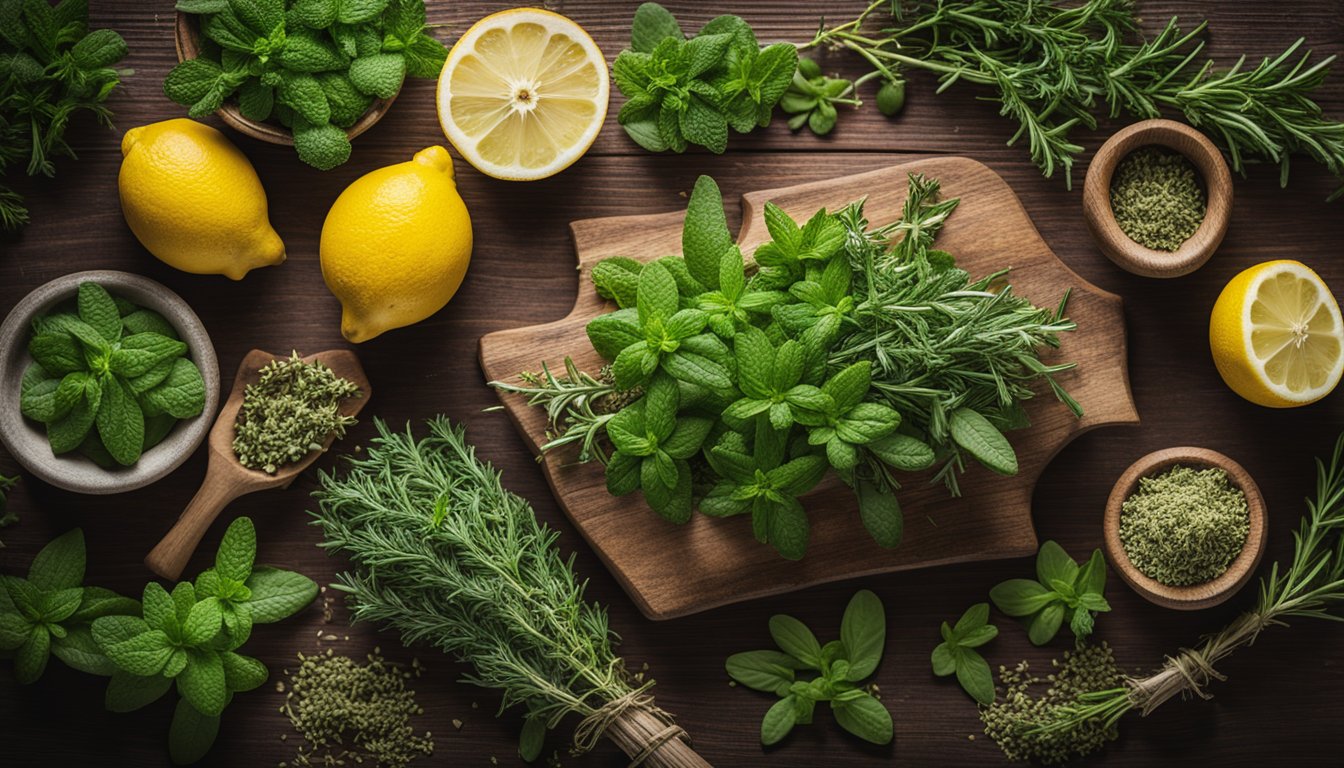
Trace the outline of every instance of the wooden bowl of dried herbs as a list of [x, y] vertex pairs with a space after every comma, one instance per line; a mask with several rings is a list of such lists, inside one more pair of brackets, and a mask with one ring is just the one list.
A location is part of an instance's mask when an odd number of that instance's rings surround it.
[[1171, 278], [1189, 274], [1205, 264], [1220, 245], [1226, 233], [1232, 201], [1232, 182], [1229, 167], [1218, 149], [1202, 132], [1173, 120], [1153, 119], [1129, 125], [1107, 140], [1092, 159], [1086, 177], [1083, 202], [1085, 218], [1100, 249], [1117, 265], [1132, 273], [1148, 277]]
[[1195, 610], [1218, 605], [1231, 597], [1251, 578], [1263, 555], [1266, 542], [1266, 506], [1257, 485], [1243, 467], [1225, 455], [1203, 448], [1175, 447], [1148, 454], [1131, 465], [1115, 484], [1108, 500], [1104, 520], [1104, 548], [1111, 565], [1131, 588], [1153, 603], [1178, 610]]

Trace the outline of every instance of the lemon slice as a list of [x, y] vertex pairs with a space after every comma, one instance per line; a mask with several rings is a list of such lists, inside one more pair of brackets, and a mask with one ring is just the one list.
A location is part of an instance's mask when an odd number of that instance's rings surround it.
[[563, 16], [537, 8], [516, 8], [484, 17], [461, 36], [448, 55], [438, 83], [438, 114], [444, 133], [464, 159], [486, 175], [509, 180], [533, 180], [548, 177], [568, 167], [586, 152], [602, 127], [608, 104], [609, 80], [605, 57], [591, 38], [578, 24]]
[[1286, 408], [1309, 404], [1326, 396], [1335, 388], [1344, 372], [1344, 325], [1337, 302], [1321, 278], [1303, 263], [1290, 260], [1265, 262], [1242, 272], [1230, 281], [1215, 303], [1210, 322], [1210, 344], [1216, 367], [1230, 388], [1247, 400], [1268, 407]]

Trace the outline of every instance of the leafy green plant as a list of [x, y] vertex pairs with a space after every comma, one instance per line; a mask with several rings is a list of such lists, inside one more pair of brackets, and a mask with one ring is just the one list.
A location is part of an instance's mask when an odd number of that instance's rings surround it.
[[[871, 591], [861, 590], [849, 602], [841, 619], [841, 639], [821, 645], [810, 629], [796, 619], [786, 615], [774, 615], [769, 622], [770, 633], [779, 650], [763, 650], [738, 653], [729, 657], [724, 666], [732, 679], [749, 688], [781, 697], [767, 712], [762, 722], [761, 740], [766, 746], [778, 743], [797, 725], [811, 724], [817, 702], [828, 702], [837, 722], [847, 731], [874, 744], [888, 744], [894, 735], [891, 715], [881, 702], [858, 684], [873, 674], [881, 660], [886, 636], [885, 612], [880, 600]], [[798, 680], [798, 672], [816, 672], [810, 680]]]
[[115, 667], [104, 698], [107, 710], [128, 713], [154, 702], [175, 686], [179, 696], [169, 734], [169, 752], [174, 763], [184, 765], [198, 761], [210, 750], [218, 731], [220, 715], [236, 693], [254, 690], [267, 680], [267, 670], [259, 660], [236, 652], [249, 638], [253, 623], [269, 623], [292, 615], [310, 603], [318, 592], [316, 584], [300, 574], [266, 567], [254, 569], [256, 543], [254, 526], [249, 518], [239, 517], [229, 526], [217, 552], [215, 566], [201, 573], [195, 582], [179, 582], [169, 591], [155, 581], [145, 585], [140, 615], [103, 616], [92, 623], [93, 640]]
[[[13, 166], [22, 167], [28, 176], [55, 176], [55, 156], [76, 157], [64, 136], [71, 119], [80, 112], [90, 112], [100, 124], [111, 128], [111, 113], [102, 103], [130, 70], [118, 71], [112, 67], [128, 53], [126, 43], [113, 29], [88, 30], [86, 3], [79, 0], [64, 0], [53, 7], [48, 0], [6, 0], [0, 3], [0, 178]], [[30, 220], [22, 195], [0, 184], [0, 229], [17, 230]]]
[[1110, 611], [1110, 607], [1104, 596], [1107, 568], [1101, 550], [1097, 548], [1082, 568], [1052, 539], [1044, 543], [1039, 550], [1036, 563], [1037, 579], [1013, 579], [1002, 582], [991, 589], [990, 598], [999, 610], [1010, 616], [1023, 618], [1027, 625], [1029, 639], [1036, 645], [1044, 645], [1054, 637], [1062, 625], [1067, 624], [1079, 643], [1092, 633], [1097, 613]]
[[74, 529], [48, 543], [34, 558], [26, 578], [0, 574], [0, 650], [14, 655], [16, 680], [22, 684], [32, 684], [42, 676], [52, 654], [74, 669], [101, 676], [112, 675], [116, 667], [96, 644], [91, 631], [91, 623], [100, 618], [136, 613], [140, 608], [136, 601], [99, 587], [83, 586], [86, 560], [84, 536], [80, 529]]
[[806, 126], [816, 135], [827, 135], [834, 128], [838, 115], [837, 105], [859, 106], [861, 102], [850, 95], [856, 86], [851, 80], [829, 77], [824, 75], [819, 64], [811, 58], [801, 57], [791, 82], [780, 102], [780, 108], [789, 115], [788, 125], [794, 132]]
[[879, 544], [894, 548], [904, 534], [896, 473], [935, 469], [954, 495], [967, 457], [1003, 474], [1017, 473], [1016, 453], [1002, 432], [1028, 424], [1021, 406], [1042, 379], [1078, 414], [1082, 411], [1053, 378], [1071, 364], [1044, 365], [1038, 348], [1058, 344], [1057, 334], [1074, 328], [1057, 310], [1040, 310], [1001, 283], [1002, 272], [974, 281], [944, 252], [932, 249], [933, 239], [958, 202], [938, 200], [938, 182], [913, 175], [902, 219], [878, 230], [869, 227], [859, 203], [833, 213], [821, 209], [800, 224], [771, 202], [763, 207], [770, 240], [756, 248], [750, 266], [728, 230], [721, 193], [710, 177], [700, 177], [691, 193], [682, 236], [682, 253], [645, 263], [623, 256], [596, 263], [591, 274], [597, 293], [616, 302], [617, 310], [594, 318], [586, 327], [590, 344], [611, 365], [595, 378], [565, 359], [566, 375], [523, 373], [521, 384], [491, 383], [548, 410], [551, 437], [544, 450], [577, 443], [580, 460], [605, 463], [608, 492], [620, 496], [641, 491], [650, 507], [671, 522], [686, 522], [696, 507], [712, 516], [750, 515], [755, 536], [792, 560], [804, 556], [811, 527], [800, 498], [816, 486], [829, 468], [854, 490], [863, 524]]
[[648, 150], [682, 152], [691, 144], [703, 146], [718, 154], [726, 150], [729, 127], [741, 134], [769, 124], [774, 108], [790, 84], [798, 61], [794, 45], [783, 43], [760, 47], [750, 26], [738, 16], [724, 15], [711, 20], [694, 37], [687, 38], [673, 15], [659, 4], [650, 2], [638, 7], [632, 24], [631, 46], [618, 55], [612, 67], [614, 81], [628, 100], [619, 112], [618, 121], [636, 143]]
[[407, 77], [437, 78], [447, 55], [444, 46], [426, 33], [424, 0], [178, 0], [177, 10], [199, 16], [203, 52], [196, 58], [179, 63], [164, 81], [164, 92], [171, 100], [188, 107], [191, 117], [207, 116], [235, 96], [241, 114], [254, 121], [275, 120], [291, 130], [300, 160], [325, 171], [346, 162], [352, 150], [345, 130], [355, 124], [377, 100], [394, 97]]
[[205, 388], [201, 373], [187, 355], [190, 350], [164, 318], [154, 312], [114, 298], [98, 283], [80, 283], [77, 300], [34, 319], [28, 349], [35, 362], [27, 368], [21, 381], [20, 408], [24, 416], [45, 424], [52, 452], [58, 455], [77, 450], [103, 467], [133, 465], [143, 453], [166, 437], [178, 420], [199, 416], [205, 405]]
[[1143, 35], [1136, 6], [1131, 0], [1088, 0], [1080, 3], [1034, 0], [873, 0], [855, 18], [838, 23], [822, 23], [813, 39], [799, 45], [801, 50], [823, 47], [852, 51], [874, 68], [859, 80], [880, 76], [889, 95], [878, 94], [878, 107], [885, 113], [897, 101], [894, 90], [907, 70], [924, 70], [939, 77], [939, 93], [963, 82], [980, 86], [1002, 115], [1018, 124], [1010, 143], [1025, 139], [1032, 158], [1046, 177], [1061, 169], [1070, 184], [1072, 163], [1085, 148], [1071, 137], [1077, 129], [1095, 130], [1099, 116], [1153, 118], [1176, 112], [1217, 142], [1240, 173], [1249, 162], [1266, 161], [1281, 165], [1281, 180], [1286, 185], [1291, 155], [1305, 154], [1344, 178], [1344, 122], [1327, 118], [1315, 97], [1335, 56], [1313, 61], [1301, 38], [1278, 54], [1249, 65], [1244, 55], [1227, 68], [1218, 68], [1204, 55], [1207, 21], [1182, 31], [1174, 16], [1155, 35]]
[[976, 649], [998, 636], [998, 627], [988, 623], [989, 615], [989, 603], [979, 603], [969, 608], [953, 626], [943, 621], [940, 630], [943, 642], [935, 647], [931, 657], [932, 667], [935, 674], [942, 677], [954, 674], [962, 688], [979, 703], [986, 706], [992, 704], [995, 698], [994, 680], [989, 664]]

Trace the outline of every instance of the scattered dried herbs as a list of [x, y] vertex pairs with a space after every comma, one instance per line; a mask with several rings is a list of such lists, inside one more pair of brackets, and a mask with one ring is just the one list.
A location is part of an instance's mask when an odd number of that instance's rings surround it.
[[[1099, 719], [1088, 720], [1069, 732], [1042, 732], [1036, 729], [1042, 723], [1051, 721], [1090, 691], [1115, 687], [1122, 679], [1109, 646], [1103, 641], [1100, 645], [1084, 645], [1064, 654], [1064, 661], [1052, 660], [1053, 673], [1042, 679], [1031, 674], [1028, 662], [1022, 661], [1011, 669], [1000, 665], [999, 674], [1004, 690], [1003, 696], [980, 711], [986, 733], [1003, 751], [1007, 759], [1015, 761], [1033, 761], [1048, 765], [1058, 764], [1096, 751], [1118, 736], [1115, 724]], [[1044, 692], [1036, 693], [1042, 684], [1047, 684]]]
[[1175, 251], [1198, 230], [1205, 216], [1206, 198], [1194, 165], [1182, 153], [1149, 145], [1129, 153], [1115, 168], [1109, 193], [1111, 205], [1117, 225], [1131, 240], [1152, 250]]
[[1232, 483], [1224, 469], [1213, 467], [1202, 470], [1178, 466], [1159, 475], [1140, 479], [1138, 490], [1123, 503], [1119, 526], [1119, 536], [1126, 555], [1141, 572], [1163, 584], [1177, 586], [1200, 584], [1221, 576], [1243, 549], [1249, 532], [1249, 511], [1244, 493]]
[[339, 439], [356, 420], [339, 412], [343, 399], [363, 396], [357, 384], [338, 376], [320, 361], [306, 362], [294, 351], [289, 359], [272, 361], [260, 370], [258, 382], [247, 386], [236, 423], [233, 449], [243, 467], [260, 469], [273, 475], [281, 466], [298, 461], [311, 452], [322, 449], [327, 437], [333, 434]]
[[364, 764], [393, 768], [402, 768], [418, 757], [432, 755], [434, 746], [431, 732], [417, 733], [411, 723], [412, 717], [423, 714], [423, 708], [417, 704], [415, 691], [406, 687], [406, 682], [421, 675], [422, 667], [416, 662], [407, 669], [385, 660], [376, 647], [363, 665], [348, 657], [336, 655], [329, 649], [323, 654], [312, 655], [298, 654], [299, 664], [293, 674], [286, 670], [290, 683], [280, 712], [287, 716], [295, 730], [306, 742], [292, 759], [280, 765], [295, 767]]

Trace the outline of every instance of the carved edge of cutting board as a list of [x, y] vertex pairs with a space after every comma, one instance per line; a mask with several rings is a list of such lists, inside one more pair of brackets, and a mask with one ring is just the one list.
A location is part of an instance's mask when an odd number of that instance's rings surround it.
[[[906, 539], [895, 551], [873, 545], [863, 529], [848, 490], [832, 481], [815, 490], [806, 500], [813, 526], [808, 555], [800, 562], [783, 561], [770, 547], [756, 543], [744, 518], [716, 519], [696, 514], [691, 522], [679, 527], [659, 519], [637, 495], [613, 499], [606, 493], [600, 464], [575, 464], [573, 450], [553, 451], [542, 458], [546, 479], [562, 508], [644, 614], [651, 619], [668, 619], [736, 602], [848, 578], [959, 562], [1026, 556], [1035, 552], [1037, 542], [1030, 514], [1031, 493], [1045, 465], [1077, 435], [1102, 425], [1138, 423], [1129, 385], [1121, 298], [1095, 287], [1068, 268], [1044, 243], [1015, 194], [995, 172], [970, 158], [947, 157], [923, 160], [847, 177], [745, 194], [739, 241], [747, 254], [768, 237], [761, 217], [764, 201], [771, 200], [797, 218], [868, 195], [868, 218], [878, 225], [895, 219], [905, 198], [906, 173], [919, 172], [941, 179], [946, 194], [963, 198], [939, 240], [975, 276], [1010, 265], [1014, 290], [1042, 306], [1054, 306], [1066, 288], [1073, 288], [1068, 315], [1079, 322], [1080, 330], [1062, 337], [1062, 351], [1048, 351], [1042, 358], [1079, 360], [1080, 368], [1060, 376], [1061, 383], [1083, 404], [1086, 414], [1078, 421], [1046, 391], [1027, 405], [1034, 426], [1009, 434], [1022, 459], [1019, 475], [1007, 479], [975, 466], [961, 480], [967, 495], [955, 500], [914, 474], [900, 493], [906, 516]], [[520, 370], [536, 370], [543, 360], [558, 372], [567, 353], [584, 369], [593, 373], [603, 363], [587, 342], [584, 327], [590, 318], [613, 308], [590, 289], [590, 266], [606, 256], [625, 255], [645, 260], [679, 252], [683, 210], [669, 213], [581, 220], [571, 224], [580, 270], [578, 295], [569, 316], [552, 323], [489, 333], [480, 342], [480, 361], [488, 380], [513, 380]], [[545, 415], [518, 396], [500, 394], [505, 410], [534, 454], [545, 440]], [[991, 227], [980, 219], [993, 214]]]

